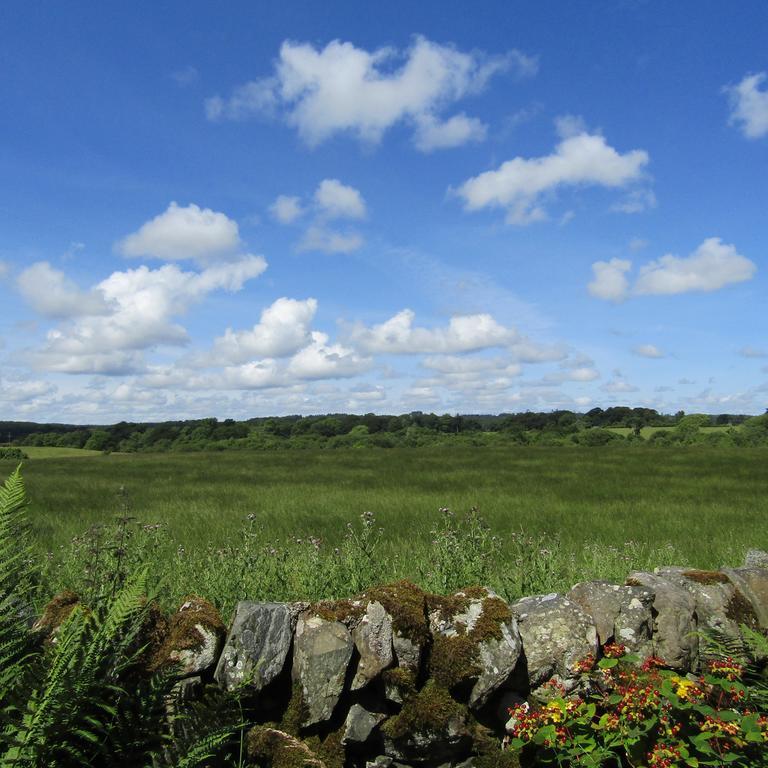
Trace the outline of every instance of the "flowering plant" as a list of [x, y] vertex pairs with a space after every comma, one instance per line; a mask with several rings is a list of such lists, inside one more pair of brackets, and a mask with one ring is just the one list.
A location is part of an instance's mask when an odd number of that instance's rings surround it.
[[545, 702], [534, 706], [525, 703], [511, 709], [508, 727], [511, 736], [509, 746], [532, 759], [534, 764], [554, 764], [564, 766], [630, 766], [634, 768], [668, 768], [708, 766], [730, 766], [748, 768], [768, 764], [768, 718], [760, 699], [744, 681], [745, 666], [731, 657], [708, 662], [701, 676], [681, 675], [665, 667], [663, 660], [650, 656], [641, 665], [639, 657], [627, 654], [622, 646], [610, 645], [604, 648], [604, 656], [597, 664], [590, 656], [579, 665], [584, 696], [569, 695], [557, 681], [552, 681], [544, 687]]

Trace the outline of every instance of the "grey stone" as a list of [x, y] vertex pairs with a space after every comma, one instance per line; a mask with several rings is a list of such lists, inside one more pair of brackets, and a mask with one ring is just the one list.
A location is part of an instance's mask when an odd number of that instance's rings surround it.
[[535, 689], [555, 675], [563, 679], [577, 678], [580, 674], [578, 664], [589, 656], [596, 657], [598, 649], [597, 631], [591, 618], [574, 602], [561, 595], [552, 594], [524, 598], [512, 604], [511, 608], [517, 619], [527, 666], [529, 685]]
[[393, 631], [393, 648], [395, 656], [397, 662], [397, 666], [405, 668], [417, 673], [420, 670], [423, 648], [412, 640], [396, 631]]
[[369, 711], [359, 704], [354, 704], [350, 709], [344, 724], [344, 730], [341, 742], [344, 745], [355, 744], [364, 744], [370, 737], [373, 732], [384, 719], [386, 719], [386, 715]]
[[768, 552], [757, 549], [751, 549], [747, 551], [745, 558], [744, 567], [751, 568], [763, 568], [768, 569]]
[[[170, 648], [167, 652], [167, 660], [175, 666], [178, 677], [185, 677], [202, 674], [217, 665], [224, 640], [224, 634], [223, 629], [218, 621], [214, 624], [204, 617], [212, 607], [207, 602], [194, 598], [184, 602], [179, 609], [178, 614], [186, 614], [184, 620], [188, 615], [199, 619], [198, 623], [194, 624], [194, 629], [199, 638], [199, 642], [192, 647], [182, 648]], [[171, 627], [175, 618], [171, 618]]]
[[293, 680], [301, 685], [307, 715], [303, 725], [308, 726], [330, 719], [344, 689], [345, 681], [353, 650], [352, 636], [346, 626], [338, 621], [327, 621], [317, 616], [302, 614], [298, 620], [295, 637], [293, 668]]
[[757, 627], [757, 616], [751, 603], [725, 573], [717, 571], [707, 571], [679, 568], [660, 568], [655, 572], [688, 590], [694, 598], [698, 625], [700, 631], [699, 646], [700, 655], [712, 655], [710, 636], [719, 641], [729, 642], [731, 649], [740, 646], [742, 642], [740, 623], [750, 625], [753, 629]]
[[753, 608], [759, 627], [763, 629], [768, 628], [768, 570], [761, 567], [747, 567], [743, 568], [722, 568], [723, 572], [749, 601]]
[[363, 688], [383, 671], [393, 664], [394, 656], [392, 622], [391, 618], [381, 603], [375, 601], [369, 603], [361, 620], [352, 632], [353, 641], [360, 656], [356, 674], [352, 682], [351, 689], [356, 690]]
[[449, 760], [467, 749], [471, 741], [465, 718], [457, 713], [450, 715], [439, 731], [429, 730], [413, 730], [408, 733], [396, 738], [391, 738], [385, 734], [384, 743], [384, 750], [387, 755], [395, 759], [407, 762], [436, 761]]
[[646, 587], [654, 593], [653, 609], [654, 614], [652, 645], [653, 653], [662, 659], [669, 667], [680, 670], [695, 670], [698, 666], [698, 657], [699, 653], [697, 632], [696, 603], [694, 598], [688, 590], [668, 578], [658, 574], [645, 572], [632, 572], [626, 581], [632, 585]]
[[[476, 663], [480, 671], [469, 695], [468, 705], [475, 710], [482, 708], [494, 693], [505, 685], [511, 679], [522, 649], [522, 642], [515, 617], [511, 616], [509, 620], [499, 624], [500, 638], [489, 637], [478, 642]], [[474, 597], [469, 599], [466, 608], [453, 615], [447, 616], [440, 610], [433, 610], [429, 616], [430, 629], [433, 635], [440, 634], [447, 637], [471, 634], [482, 616], [484, 611], [486, 600], [502, 600], [490, 590], [486, 590], [486, 598]], [[467, 597], [464, 593], [460, 592], [452, 597]]]
[[567, 594], [568, 598], [579, 605], [594, 621], [600, 645], [604, 645], [610, 642], [615, 642], [623, 645], [631, 652], [647, 656], [651, 650], [653, 592], [645, 587], [629, 586], [622, 586], [603, 581], [577, 583]]
[[366, 768], [392, 768], [394, 763], [393, 758], [385, 755], [380, 755], [370, 761], [366, 761]]
[[298, 610], [305, 606], [277, 603], [259, 603], [244, 601], [237, 604], [233, 621], [215, 673], [215, 680], [226, 689], [233, 689], [248, 679], [258, 692], [278, 677], [284, 669], [291, 647]]

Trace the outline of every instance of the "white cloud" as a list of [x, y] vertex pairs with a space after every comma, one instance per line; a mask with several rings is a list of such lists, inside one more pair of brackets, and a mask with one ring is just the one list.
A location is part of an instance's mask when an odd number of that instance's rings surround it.
[[[463, 198], [465, 210], [474, 211], [490, 207], [507, 209], [507, 223], [522, 225], [546, 218], [546, 213], [542, 205], [543, 196], [564, 186], [599, 186], [611, 188], [623, 187], [640, 179], [649, 159], [647, 152], [637, 149], [621, 154], [608, 144], [603, 136], [582, 132], [564, 136], [551, 155], [533, 158], [517, 157], [502, 164], [497, 170], [487, 171], [465, 181], [455, 192]], [[565, 124], [570, 128], [575, 128], [572, 119]]]
[[588, 290], [590, 294], [598, 298], [615, 302], [620, 302], [626, 298], [629, 287], [629, 282], [627, 275], [632, 265], [631, 261], [615, 258], [608, 261], [598, 261], [592, 264], [594, 278], [588, 285]]
[[299, 251], [317, 251], [331, 254], [338, 253], [350, 253], [361, 248], [364, 243], [362, 236], [354, 232], [343, 233], [331, 230], [319, 225], [312, 225], [307, 230], [297, 247]]
[[4, 261], [0, 260], [0, 281], [8, 274], [10, 268], [8, 264]]
[[324, 179], [318, 186], [314, 195], [314, 201], [321, 215], [326, 219], [361, 219], [366, 217], [366, 205], [359, 191], [353, 187], [343, 184], [337, 179]]
[[424, 115], [418, 118], [416, 132], [414, 138], [415, 146], [421, 151], [427, 153], [436, 150], [456, 147], [471, 142], [482, 142], [486, 137], [488, 128], [477, 118], [469, 117], [464, 113], [460, 113], [444, 121], [439, 120], [432, 115]]
[[422, 365], [427, 368], [446, 375], [460, 375], [502, 371], [509, 375], [518, 375], [522, 367], [515, 363], [511, 363], [508, 359], [498, 357], [488, 357], [453, 355], [435, 355], [424, 358]]
[[1, 379], [0, 382], [0, 402], [5, 402], [17, 404], [48, 397], [57, 391], [57, 387], [51, 383], [46, 381], [25, 379], [11, 380], [6, 379], [4, 383]]
[[653, 344], [643, 344], [634, 348], [633, 351], [636, 355], [647, 358], [656, 359], [664, 358], [666, 354]]
[[298, 352], [291, 359], [287, 368], [287, 374], [303, 380], [314, 379], [345, 378], [357, 375], [370, 369], [372, 362], [370, 358], [358, 355], [354, 350], [337, 343], [329, 345], [329, 338], [326, 334], [319, 332], [312, 332], [312, 343]]
[[618, 302], [630, 295], [670, 295], [691, 292], [713, 292], [728, 285], [750, 280], [758, 270], [754, 262], [739, 253], [733, 245], [726, 244], [719, 238], [708, 238], [689, 256], [683, 257], [667, 254], [640, 267], [638, 275], [631, 288], [628, 273], [632, 267], [631, 261], [614, 258], [607, 262], [599, 261], [592, 264], [594, 277], [588, 286], [589, 293], [598, 298]]
[[58, 372], [120, 374], [143, 369], [144, 365], [140, 352], [160, 345], [181, 345], [188, 341], [187, 331], [173, 320], [215, 290], [238, 291], [246, 281], [259, 276], [267, 267], [265, 260], [259, 256], [246, 256], [237, 261], [215, 265], [200, 272], [183, 272], [177, 265], [167, 264], [155, 270], [142, 266], [136, 269], [114, 273], [93, 288], [93, 294], [102, 296], [109, 313], [97, 316], [81, 316], [62, 326], [49, 331], [44, 348], [33, 354], [33, 363], [39, 368]]
[[737, 252], [735, 247], [724, 243], [718, 238], [708, 238], [688, 257], [680, 257], [669, 254], [642, 267], [633, 290], [637, 294], [668, 295], [694, 291], [711, 292], [730, 284], [746, 281], [753, 277], [757, 268], [753, 262]]
[[304, 211], [298, 196], [279, 195], [269, 208], [271, 214], [275, 220], [282, 224], [288, 224], [292, 223], [303, 215]]
[[215, 365], [235, 364], [258, 358], [286, 357], [306, 346], [312, 341], [311, 332], [311, 325], [317, 309], [317, 301], [312, 298], [302, 301], [283, 297], [276, 300], [273, 304], [262, 311], [260, 321], [249, 330], [237, 331], [228, 328], [224, 335], [214, 341], [213, 350], [205, 360]]
[[52, 267], [49, 262], [36, 262], [20, 273], [17, 279], [17, 286], [24, 299], [38, 312], [48, 317], [65, 318], [89, 315], [102, 315], [108, 313], [109, 309], [103, 294], [92, 291], [81, 291], [73, 281], [66, 277], [64, 273]]
[[638, 391], [637, 387], [631, 384], [622, 378], [614, 378], [601, 387], [602, 390], [608, 393], [616, 394], [625, 393], [630, 393]]
[[762, 72], [745, 76], [737, 85], [725, 87], [731, 103], [730, 123], [738, 125], [743, 133], [747, 138], [756, 139], [768, 135], [768, 88], [762, 86], [768, 77], [768, 73]]
[[[287, 123], [296, 128], [306, 144], [315, 146], [339, 133], [349, 133], [365, 143], [378, 143], [389, 128], [402, 121], [416, 126], [415, 142], [428, 150], [476, 139], [481, 123], [462, 114], [443, 120], [437, 117], [450, 105], [465, 97], [483, 90], [492, 76], [501, 71], [512, 70], [520, 76], [533, 75], [537, 68], [536, 60], [514, 50], [504, 56], [490, 57], [478, 52], [468, 53], [418, 37], [404, 54], [388, 47], [368, 52], [347, 42], [333, 41], [320, 50], [309, 44], [286, 41], [282, 44], [274, 75], [237, 87], [230, 98], [214, 97], [205, 101], [208, 119], [241, 119], [251, 116], [270, 116], [280, 108]], [[429, 119], [434, 120], [437, 133], [430, 133]], [[393, 69], [393, 63], [403, 59], [402, 66]], [[426, 121], [427, 129], [420, 128], [419, 121]]]
[[351, 339], [358, 348], [370, 353], [401, 354], [452, 354], [510, 345], [520, 337], [515, 330], [502, 326], [488, 314], [452, 316], [447, 327], [430, 329], [412, 326], [416, 314], [411, 310], [404, 309], [385, 322], [372, 327], [354, 326], [351, 330]]
[[637, 189], [631, 191], [621, 200], [612, 206], [610, 210], [630, 214], [639, 213], [656, 207], [657, 203], [656, 197], [653, 191], [648, 189]]
[[517, 361], [525, 363], [543, 363], [563, 360], [567, 355], [567, 350], [562, 344], [546, 344], [536, 343], [525, 337], [521, 337], [518, 341], [511, 343], [508, 348], [510, 352]]
[[127, 236], [117, 244], [118, 251], [128, 257], [146, 257], [167, 260], [178, 260], [193, 259], [203, 264], [233, 252], [240, 246], [238, 224], [223, 213], [191, 204], [183, 208], [173, 201], [166, 211], [147, 222], [136, 232]]

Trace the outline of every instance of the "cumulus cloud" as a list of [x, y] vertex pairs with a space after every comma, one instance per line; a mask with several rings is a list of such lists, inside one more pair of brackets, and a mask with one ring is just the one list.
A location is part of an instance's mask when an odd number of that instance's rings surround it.
[[355, 232], [340, 232], [331, 230], [324, 226], [315, 224], [309, 227], [296, 248], [300, 251], [317, 251], [330, 254], [341, 253], [350, 253], [360, 249], [364, 243], [362, 236]]
[[349, 253], [359, 249], [364, 243], [363, 237], [356, 231], [339, 231], [333, 228], [331, 223], [337, 220], [359, 220], [367, 217], [367, 206], [359, 190], [336, 179], [326, 178], [319, 183], [310, 202], [304, 207], [299, 196], [280, 195], [270, 207], [271, 214], [280, 224], [290, 224], [310, 210], [314, 215], [297, 247], [298, 251], [317, 251], [327, 253]]
[[588, 286], [589, 292], [595, 297], [616, 302], [622, 301], [630, 295], [671, 295], [692, 292], [713, 292], [728, 285], [750, 280], [758, 270], [756, 264], [736, 250], [735, 246], [725, 243], [719, 238], [713, 237], [703, 241], [693, 253], [686, 257], [667, 254], [640, 267], [637, 277], [631, 287], [628, 274], [632, 267], [632, 261], [613, 258], [609, 262], [599, 261], [592, 264], [593, 279]]
[[366, 205], [359, 190], [342, 183], [337, 179], [324, 179], [319, 184], [314, 195], [314, 201], [321, 215], [327, 219], [361, 219], [366, 217]]
[[312, 298], [303, 301], [283, 297], [278, 299], [271, 305], [262, 311], [259, 322], [249, 330], [237, 331], [228, 328], [223, 336], [215, 339], [212, 352], [206, 359], [209, 363], [221, 365], [241, 363], [256, 358], [281, 358], [293, 354], [311, 342], [311, 325], [317, 309], [317, 301]]
[[719, 238], [708, 238], [688, 257], [680, 257], [670, 254], [641, 267], [634, 289], [634, 293], [641, 294], [668, 295], [694, 291], [709, 292], [717, 290], [727, 285], [750, 280], [754, 275], [757, 268], [753, 262], [739, 253], [733, 245], [726, 244]]
[[638, 346], [633, 349], [634, 354], [645, 358], [656, 359], [664, 358], [666, 354], [653, 344], [644, 344]]
[[193, 204], [183, 207], [172, 201], [167, 210], [141, 226], [138, 231], [129, 235], [117, 243], [117, 250], [127, 257], [147, 257], [169, 261], [192, 259], [204, 264], [232, 253], [240, 246], [239, 230], [237, 223], [222, 213]]
[[53, 395], [57, 390], [56, 386], [49, 382], [38, 380], [23, 379], [11, 380], [6, 379], [6, 381], [0, 380], [0, 402], [5, 402], [17, 404], [39, 399]]
[[110, 311], [104, 294], [97, 291], [83, 291], [61, 271], [51, 266], [49, 262], [44, 261], [35, 263], [20, 273], [17, 279], [17, 289], [34, 310], [48, 317], [57, 318], [66, 318], [89, 315], [103, 315]]
[[313, 332], [311, 343], [292, 357], [287, 367], [287, 374], [303, 380], [337, 378], [344, 378], [354, 376], [369, 370], [373, 361], [368, 357], [359, 355], [355, 350], [338, 343], [330, 344], [328, 335], [320, 332]]
[[446, 120], [442, 121], [431, 115], [424, 115], [418, 118], [414, 138], [415, 147], [423, 152], [428, 153], [436, 150], [456, 147], [471, 142], [482, 142], [487, 136], [487, 127], [477, 118], [469, 117], [464, 113], [460, 113]]
[[627, 275], [632, 266], [632, 261], [614, 258], [609, 261], [598, 261], [592, 264], [593, 279], [588, 285], [588, 290], [590, 294], [598, 298], [619, 303], [626, 298], [629, 287], [629, 281]]
[[217, 264], [199, 272], [184, 272], [176, 264], [168, 264], [154, 270], [144, 266], [131, 270], [115, 272], [93, 288], [93, 294], [101, 296], [108, 310], [106, 314], [73, 316], [72, 321], [49, 331], [43, 348], [32, 355], [33, 363], [40, 369], [69, 373], [123, 374], [144, 369], [141, 351], [161, 345], [179, 345], [188, 342], [187, 331], [174, 320], [211, 292], [219, 290], [234, 292], [240, 290], [245, 282], [258, 276], [266, 269], [266, 261], [261, 256], [246, 256], [237, 261]]
[[299, 196], [279, 195], [268, 209], [275, 220], [282, 224], [288, 224], [292, 223], [303, 215], [304, 211]]
[[429, 329], [412, 325], [416, 314], [411, 309], [404, 309], [385, 322], [368, 328], [360, 325], [352, 327], [350, 335], [352, 341], [359, 348], [370, 353], [403, 354], [447, 354], [467, 352], [489, 348], [507, 346], [520, 338], [515, 330], [501, 325], [489, 314], [462, 315], [452, 317], [446, 327]]
[[584, 131], [573, 133], [578, 127], [571, 118], [558, 127], [566, 133], [550, 155], [532, 158], [517, 157], [502, 164], [498, 169], [484, 172], [465, 181], [455, 192], [463, 199], [466, 211], [475, 211], [485, 208], [501, 208], [507, 211], [506, 221], [511, 224], [521, 225], [545, 219], [547, 215], [543, 205], [543, 197], [563, 187], [572, 186], [598, 186], [610, 188], [624, 187], [642, 178], [643, 169], [650, 160], [646, 151], [637, 149], [622, 154], [608, 144], [603, 136]]
[[442, 119], [442, 115], [451, 104], [483, 90], [492, 76], [503, 71], [514, 71], [519, 77], [536, 74], [537, 61], [517, 51], [501, 56], [489, 56], [479, 52], [468, 53], [418, 37], [404, 53], [388, 47], [370, 51], [336, 40], [319, 50], [310, 44], [286, 41], [282, 44], [274, 73], [267, 77], [241, 85], [227, 98], [216, 96], [206, 101], [206, 113], [210, 120], [238, 119], [279, 114], [296, 130], [307, 145], [315, 146], [339, 133], [349, 133], [359, 140], [371, 144], [379, 143], [386, 130], [403, 121], [415, 127], [414, 140], [418, 148], [428, 151], [477, 139], [484, 126], [477, 120], [461, 114]]
[[745, 76], [738, 84], [726, 87], [725, 90], [729, 97], [731, 106], [730, 123], [737, 125], [747, 138], [756, 139], [768, 135], [768, 88], [764, 84], [768, 76], [766, 71]]

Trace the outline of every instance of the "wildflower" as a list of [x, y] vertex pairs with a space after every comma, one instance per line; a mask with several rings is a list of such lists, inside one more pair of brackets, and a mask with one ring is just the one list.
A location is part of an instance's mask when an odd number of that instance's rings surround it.
[[674, 675], [670, 678], [675, 688], [675, 693], [680, 699], [691, 700], [699, 698], [702, 694], [701, 690], [694, 681]]
[[648, 760], [648, 768], [671, 768], [677, 765], [682, 756], [679, 747], [673, 744], [659, 743], [654, 746], [647, 756]]
[[594, 667], [595, 663], [595, 658], [591, 653], [585, 657], [577, 662], [574, 666], [575, 671], [581, 674], [589, 673]]
[[708, 663], [708, 670], [712, 675], [723, 678], [731, 682], [738, 680], [743, 676], [744, 670], [743, 665], [737, 662], [731, 657], [727, 657], [721, 660], [713, 660]]
[[619, 658], [626, 655], [627, 649], [623, 644], [614, 642], [606, 644], [603, 648], [604, 657], [612, 658]]

